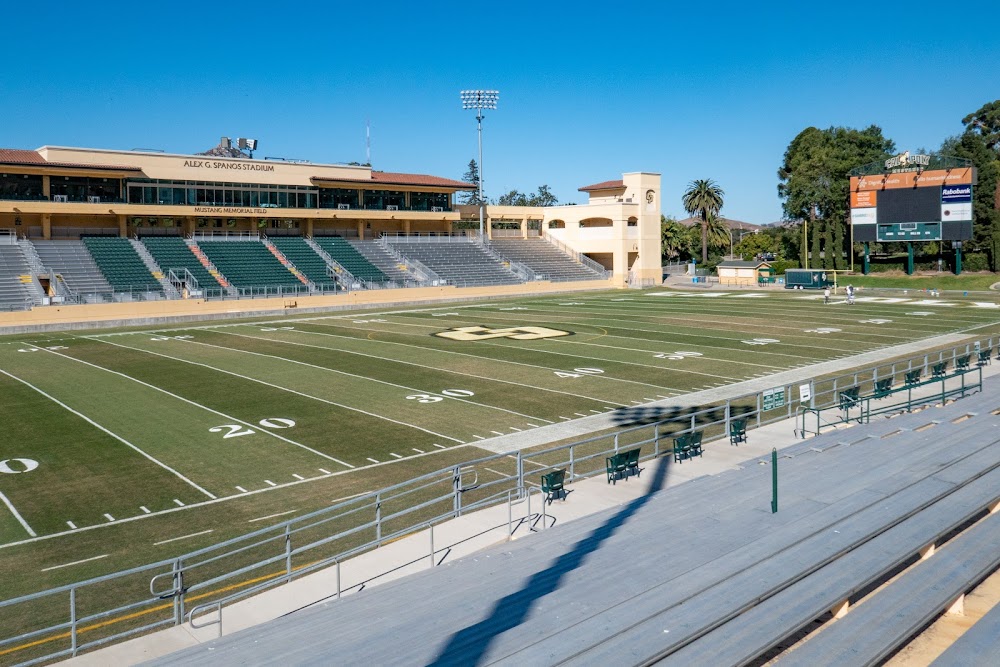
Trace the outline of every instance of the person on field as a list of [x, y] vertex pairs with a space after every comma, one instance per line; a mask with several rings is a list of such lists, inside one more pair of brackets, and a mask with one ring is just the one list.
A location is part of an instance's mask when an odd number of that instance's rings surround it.
[[854, 300], [855, 294], [853, 286], [849, 285], [846, 289], [847, 297], [847, 302], [850, 306], [854, 304]]
[[830, 302], [831, 291], [829, 287], [826, 287], [824, 291], [824, 303], [827, 304]]

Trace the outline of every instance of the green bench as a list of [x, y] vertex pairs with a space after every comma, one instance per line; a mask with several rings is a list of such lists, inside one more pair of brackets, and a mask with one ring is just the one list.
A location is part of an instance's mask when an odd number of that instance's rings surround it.
[[673, 458], [675, 463], [679, 463], [684, 459], [688, 459], [694, 456], [702, 456], [702, 441], [703, 435], [701, 431], [684, 434], [673, 439]]
[[849, 388], [844, 389], [839, 392], [839, 397], [840, 409], [845, 411], [857, 405], [859, 401], [859, 395], [860, 389], [857, 385]]
[[890, 394], [892, 390], [893, 378], [891, 377], [875, 381], [874, 385], [873, 398], [882, 398]]
[[978, 355], [977, 365], [981, 367], [986, 365], [990, 365], [992, 353], [992, 348], [987, 348], [989, 349], [981, 350]]
[[961, 357], [958, 357], [955, 361], [955, 365], [956, 371], [961, 372], [968, 371], [970, 368], [970, 355], [965, 355]]
[[746, 442], [747, 438], [746, 433], [747, 418], [730, 419], [730, 430], [729, 428], [730, 441], [732, 445], [736, 445], [740, 442]]
[[946, 360], [936, 364], [932, 368], [932, 378], [942, 378], [946, 375], [947, 371], [947, 364]]
[[641, 448], [636, 448], [629, 450], [621, 451], [606, 458], [606, 470], [608, 478], [608, 483], [615, 483], [619, 476], [623, 475], [627, 478], [633, 471], [638, 475], [640, 472], [639, 463]]
[[564, 486], [566, 471], [565, 469], [556, 469], [541, 476], [541, 486], [542, 492], [546, 494], [546, 500], [551, 504], [552, 500], [561, 496], [565, 501], [566, 493]]
[[909, 386], [914, 385], [919, 383], [921, 379], [922, 371], [921, 369], [913, 369], [915, 370], [908, 371], [905, 376], [905, 384]]

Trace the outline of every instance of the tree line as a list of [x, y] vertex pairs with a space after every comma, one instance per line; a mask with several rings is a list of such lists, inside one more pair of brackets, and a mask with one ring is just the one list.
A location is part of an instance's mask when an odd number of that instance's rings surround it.
[[[777, 173], [779, 197], [782, 201], [785, 223], [742, 239], [734, 250], [746, 259], [766, 253], [804, 262], [808, 254], [811, 266], [840, 270], [848, 268], [852, 254], [860, 253], [860, 244], [850, 248], [850, 213], [849, 173], [853, 168], [888, 159], [897, 151], [896, 142], [884, 136], [881, 127], [873, 125], [863, 129], [840, 127], [803, 129], [788, 145]], [[973, 197], [974, 238], [964, 246], [967, 253], [981, 253], [985, 260], [983, 268], [1000, 271], [1000, 99], [986, 104], [962, 119], [963, 133], [944, 139], [936, 152], [940, 155], [969, 159], [976, 168], [978, 178]], [[729, 243], [729, 232], [719, 215], [723, 205], [724, 192], [713, 180], [691, 181], [681, 198], [685, 210], [700, 221], [698, 228], [689, 231], [672, 219], [662, 218], [663, 254], [665, 258], [695, 257], [699, 249], [703, 262], [707, 262], [710, 250], [722, 250]], [[903, 249], [904, 244], [874, 243], [874, 252], [889, 253]], [[935, 243], [927, 243], [921, 247], [927, 254], [937, 254], [941, 248]], [[803, 245], [802, 224], [808, 224], [808, 248]], [[700, 243], [692, 243], [698, 235]]]

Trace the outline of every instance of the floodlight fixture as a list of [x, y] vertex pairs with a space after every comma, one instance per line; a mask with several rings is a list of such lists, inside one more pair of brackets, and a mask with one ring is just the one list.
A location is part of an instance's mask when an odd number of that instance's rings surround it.
[[485, 240], [484, 231], [484, 211], [485, 205], [483, 191], [483, 168], [482, 131], [483, 109], [496, 110], [500, 91], [494, 90], [478, 90], [464, 90], [460, 92], [463, 109], [477, 109], [477, 116], [479, 158], [478, 171], [479, 176], [478, 191], [479, 217], [479, 232], [481, 240]]

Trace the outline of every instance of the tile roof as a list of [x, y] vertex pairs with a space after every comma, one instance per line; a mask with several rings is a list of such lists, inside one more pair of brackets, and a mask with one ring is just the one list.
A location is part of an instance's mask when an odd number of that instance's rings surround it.
[[421, 185], [441, 187], [449, 187], [459, 189], [471, 189], [477, 187], [472, 184], [460, 181], [430, 175], [398, 173], [378, 171], [371, 171], [371, 179], [313, 177], [313, 181], [332, 181], [367, 182], [383, 184], [410, 185]]
[[601, 182], [596, 184], [585, 186], [578, 189], [578, 191], [584, 192], [589, 191], [616, 189], [625, 187], [623, 180], [611, 180], [609, 181]]
[[98, 169], [120, 171], [142, 171], [137, 167], [132, 166], [51, 162], [45, 160], [37, 151], [20, 149], [6, 149], [0, 148], [0, 164], [61, 167], [70, 168]]

